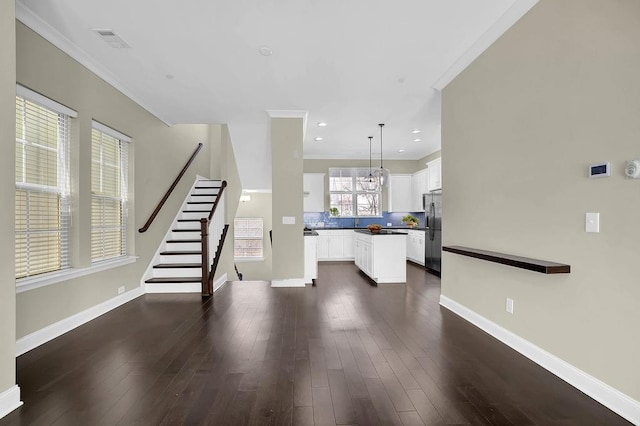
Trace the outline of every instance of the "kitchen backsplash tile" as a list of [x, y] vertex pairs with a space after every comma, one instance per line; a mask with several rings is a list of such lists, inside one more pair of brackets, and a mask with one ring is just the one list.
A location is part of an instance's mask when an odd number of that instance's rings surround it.
[[[327, 212], [321, 212], [319, 213], [304, 213], [304, 223], [306, 227], [313, 228], [325, 227], [326, 228], [350, 228], [355, 227], [355, 223], [356, 219], [352, 217], [339, 217], [332, 216]], [[383, 212], [382, 217], [364, 218], [362, 217], [358, 218], [358, 227], [365, 227], [370, 224], [379, 224], [386, 228], [388, 223], [392, 223], [392, 226], [405, 226], [401, 218], [410, 213], [387, 212]], [[412, 215], [419, 219], [419, 227], [425, 227], [425, 212], [411, 212]]]

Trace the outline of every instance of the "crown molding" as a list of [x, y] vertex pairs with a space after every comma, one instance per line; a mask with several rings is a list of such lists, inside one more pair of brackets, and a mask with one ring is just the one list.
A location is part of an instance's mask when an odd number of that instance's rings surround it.
[[104, 66], [94, 59], [87, 53], [30, 9], [21, 2], [16, 0], [16, 19], [31, 29], [85, 67], [120, 92], [151, 114], [170, 127], [173, 123], [163, 119], [161, 115], [157, 113], [147, 104], [142, 101], [129, 89], [125, 86], [109, 71], [104, 68]]
[[440, 92], [500, 37], [535, 5], [540, 0], [516, 0], [512, 6], [483, 34], [472, 45], [462, 56], [458, 58], [436, 82], [432, 87]]

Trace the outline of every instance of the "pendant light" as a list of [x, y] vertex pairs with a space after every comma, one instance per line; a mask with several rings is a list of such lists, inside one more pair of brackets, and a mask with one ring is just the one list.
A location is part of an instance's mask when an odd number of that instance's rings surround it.
[[381, 149], [380, 156], [380, 168], [376, 172], [376, 176], [378, 180], [380, 187], [387, 187], [389, 183], [389, 174], [390, 174], [389, 170], [383, 167], [383, 156], [382, 152], [383, 148], [383, 132], [384, 122], [379, 124], [380, 130], [380, 151]]
[[369, 173], [367, 178], [363, 185], [365, 190], [370, 191], [376, 191], [378, 184], [378, 179], [374, 176], [372, 168], [372, 142], [373, 136], [369, 136]]

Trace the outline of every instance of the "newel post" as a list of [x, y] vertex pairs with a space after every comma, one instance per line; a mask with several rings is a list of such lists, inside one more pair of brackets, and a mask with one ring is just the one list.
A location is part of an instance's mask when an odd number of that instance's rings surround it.
[[208, 263], [209, 259], [208, 248], [209, 247], [208, 240], [208, 220], [206, 217], [200, 219], [201, 231], [201, 244], [202, 266], [201, 286], [201, 290], [202, 296], [211, 296], [211, 292], [209, 290], [209, 267]]

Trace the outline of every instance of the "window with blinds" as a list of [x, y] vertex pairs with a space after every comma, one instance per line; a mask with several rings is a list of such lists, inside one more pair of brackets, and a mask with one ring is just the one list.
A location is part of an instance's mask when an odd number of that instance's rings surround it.
[[128, 144], [117, 132], [95, 122], [92, 131], [92, 179], [91, 183], [92, 191], [91, 222], [91, 261], [96, 262], [126, 255], [127, 251], [127, 214], [127, 172]]
[[[70, 221], [68, 156], [69, 136], [69, 115], [53, 110], [20, 94], [29, 90], [19, 87], [16, 99], [15, 202], [15, 275], [17, 279], [69, 268], [68, 231]], [[44, 99], [49, 105], [55, 102]], [[34, 97], [43, 98], [41, 94]]]
[[263, 260], [263, 218], [236, 218], [234, 221], [234, 256], [236, 260]]
[[337, 208], [340, 216], [353, 217], [362, 217], [381, 216], [382, 212], [381, 206], [382, 194], [379, 186], [374, 190], [367, 189], [367, 180], [371, 170], [367, 168], [329, 168], [330, 204], [330, 208]]

